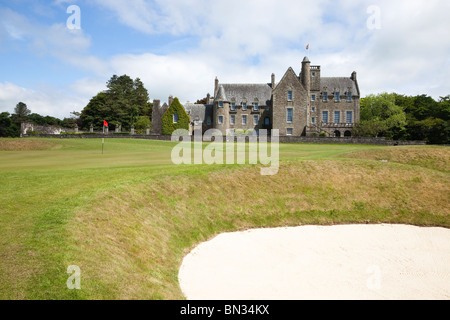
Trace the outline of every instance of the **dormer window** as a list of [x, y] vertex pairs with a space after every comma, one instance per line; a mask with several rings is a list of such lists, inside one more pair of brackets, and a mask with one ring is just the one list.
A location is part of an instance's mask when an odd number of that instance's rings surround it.
[[327, 92], [323, 92], [323, 102], [327, 102], [328, 100], [328, 96]]
[[231, 102], [230, 110], [233, 111], [237, 110], [236, 109], [236, 103], [235, 102]]
[[253, 105], [253, 110], [255, 111], [259, 111], [259, 106], [258, 102], [254, 102]]
[[223, 101], [219, 101], [219, 103], [218, 104], [220, 108], [223, 108], [224, 104]]
[[352, 100], [352, 93], [351, 92], [347, 92], [347, 102], [351, 102]]
[[242, 102], [242, 110], [245, 111], [247, 110], [247, 102]]
[[335, 102], [340, 102], [340, 92], [335, 92]]

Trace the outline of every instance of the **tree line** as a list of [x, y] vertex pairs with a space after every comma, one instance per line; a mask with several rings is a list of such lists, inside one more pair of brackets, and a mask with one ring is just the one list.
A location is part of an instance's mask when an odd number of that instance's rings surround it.
[[66, 128], [73, 128], [80, 123], [78, 118], [80, 114], [77, 112], [71, 112], [71, 118], [60, 119], [50, 116], [43, 116], [36, 113], [32, 113], [26, 104], [20, 101], [16, 106], [13, 114], [6, 112], [0, 113], [0, 137], [20, 137], [21, 122], [31, 122], [38, 125], [47, 126], [54, 126]]
[[369, 95], [361, 100], [360, 121], [355, 128], [354, 134], [358, 136], [379, 137], [384, 137], [391, 140], [422, 140], [432, 144], [450, 144], [450, 95], [444, 97], [440, 97], [438, 101], [427, 95], [408, 96], [395, 93], [383, 93], [376, 95]]
[[88, 131], [92, 125], [96, 131], [101, 131], [105, 119], [112, 130], [119, 124], [123, 130], [130, 130], [133, 125], [138, 133], [142, 132], [149, 126], [151, 126], [151, 117], [153, 104], [149, 102], [149, 95], [147, 90], [139, 78], [132, 80], [129, 76], [125, 75], [119, 76], [113, 75], [106, 85], [106, 90], [99, 93], [91, 99], [85, 108], [80, 112], [73, 111], [70, 118], [59, 119], [51, 116], [42, 116], [35, 113], [31, 113], [26, 104], [22, 102], [18, 103], [13, 114], [6, 112], [0, 113], [0, 137], [20, 137], [21, 122], [31, 122], [38, 125], [47, 126], [56, 126], [69, 129], [77, 127], [83, 130]]

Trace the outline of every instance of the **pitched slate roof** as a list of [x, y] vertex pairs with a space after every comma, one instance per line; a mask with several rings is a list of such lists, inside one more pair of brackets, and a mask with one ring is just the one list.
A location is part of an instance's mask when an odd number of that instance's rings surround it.
[[358, 90], [356, 82], [349, 78], [343, 77], [322, 77], [321, 80], [320, 90], [322, 91], [324, 87], [327, 87], [328, 92], [333, 92], [338, 91], [343, 94], [344, 93], [348, 91], [348, 88], [350, 88], [353, 95], [359, 95], [359, 90]]
[[266, 83], [267, 84], [221, 84], [219, 87], [218, 93], [215, 100], [232, 101], [230, 100], [235, 99], [236, 103], [241, 103], [245, 98], [248, 103], [253, 103], [256, 98], [261, 106], [266, 105], [271, 100], [272, 90], [271, 85]]
[[191, 120], [192, 121], [196, 120], [197, 116], [200, 121], [206, 121], [209, 116], [212, 120], [213, 114], [213, 105], [209, 104], [199, 104], [185, 103], [184, 107]]

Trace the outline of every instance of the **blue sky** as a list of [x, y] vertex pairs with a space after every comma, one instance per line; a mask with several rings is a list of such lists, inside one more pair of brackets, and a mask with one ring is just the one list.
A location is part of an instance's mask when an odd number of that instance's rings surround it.
[[[313, 65], [322, 65], [322, 76], [350, 76], [352, 71], [357, 71], [362, 95], [384, 92], [396, 92], [411, 95], [426, 93], [436, 98], [450, 94], [450, 39], [448, 35], [450, 2], [445, 0], [420, 1], [416, 0], [343, 0], [339, 1], [323, 0], [121, 0], [0, 0], [0, 112], [11, 112], [19, 101], [25, 102], [33, 112], [62, 118], [70, 116], [70, 111], [81, 111], [92, 96], [105, 88], [106, 81], [114, 74], [140, 77], [153, 99], [166, 100], [171, 93], [183, 102], [200, 99], [212, 92], [216, 75], [223, 82], [262, 83], [270, 81], [270, 74], [275, 73], [278, 81], [290, 66], [299, 73], [302, 59], [307, 53], [305, 47], [310, 44], [308, 55]], [[73, 13], [66, 13], [70, 5], [76, 5], [80, 10], [80, 30], [70, 30], [66, 23]]]

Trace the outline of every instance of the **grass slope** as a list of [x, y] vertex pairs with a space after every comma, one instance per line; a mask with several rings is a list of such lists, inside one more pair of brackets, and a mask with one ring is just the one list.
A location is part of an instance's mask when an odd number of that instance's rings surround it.
[[[281, 166], [276, 176], [261, 176], [258, 166], [192, 165], [174, 166], [169, 158], [174, 143], [153, 141], [118, 139], [106, 140], [105, 155], [101, 155], [101, 140], [34, 140], [4, 140], [0, 142], [4, 150], [21, 150], [0, 152], [0, 299], [183, 299], [177, 280], [179, 266], [183, 257], [197, 244], [223, 232], [259, 227], [293, 226], [304, 224], [371, 223], [381, 222], [450, 227], [449, 208], [449, 149], [442, 147], [386, 147], [343, 145], [280, 145]], [[82, 290], [68, 290], [66, 286], [68, 265], [79, 265], [82, 273]]]

